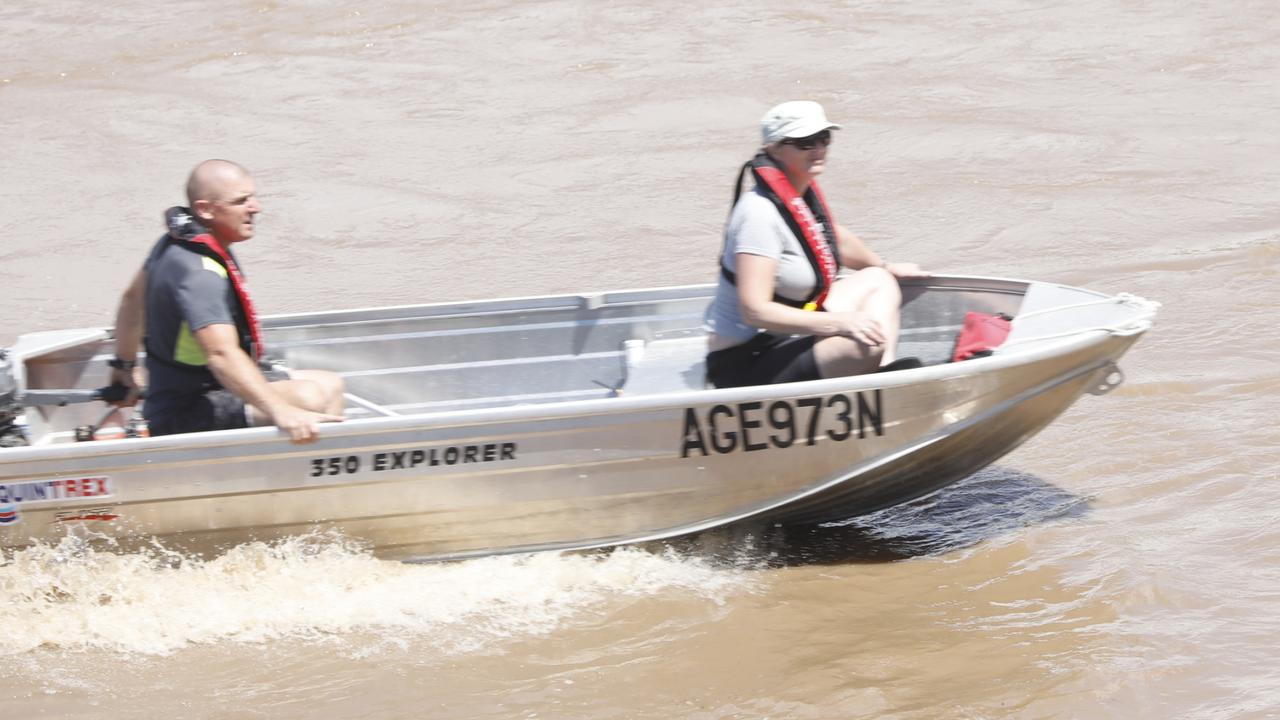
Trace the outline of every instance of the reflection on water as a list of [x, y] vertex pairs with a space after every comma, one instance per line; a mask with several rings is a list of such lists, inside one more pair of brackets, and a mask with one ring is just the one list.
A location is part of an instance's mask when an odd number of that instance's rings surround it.
[[991, 466], [930, 496], [843, 521], [804, 526], [765, 526], [746, 524], [711, 531], [668, 543], [682, 552], [740, 564], [770, 567], [858, 562], [886, 562], [950, 552], [1026, 527], [1065, 517], [1078, 517], [1088, 511], [1090, 501], [1030, 474], [1008, 468]]

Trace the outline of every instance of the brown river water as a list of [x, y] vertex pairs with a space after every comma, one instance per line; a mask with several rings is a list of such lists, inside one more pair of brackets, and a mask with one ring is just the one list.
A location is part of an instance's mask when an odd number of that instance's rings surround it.
[[669, 546], [413, 566], [380, 561], [337, 540], [312, 536], [272, 547], [244, 546], [207, 562], [43, 548], [0, 557], [0, 716], [23, 718], [1280, 718], [1280, 335], [1280, 5], [1272, 1], [885, 3], [642, 2], [329, 0], [11, 1], [0, 4], [0, 346], [26, 331], [110, 324], [115, 303], [197, 160], [226, 156], [254, 170], [265, 208], [256, 238], [239, 249], [263, 313], [711, 282], [736, 167], [754, 151], [762, 111], [783, 99], [818, 99], [841, 124], [823, 181], [836, 216], [886, 256], [947, 272], [1044, 279], [1162, 301], [1158, 324], [1122, 361], [1128, 380], [1108, 397], [1085, 397], [1048, 429], [992, 467], [931, 498], [815, 532], [725, 532]]

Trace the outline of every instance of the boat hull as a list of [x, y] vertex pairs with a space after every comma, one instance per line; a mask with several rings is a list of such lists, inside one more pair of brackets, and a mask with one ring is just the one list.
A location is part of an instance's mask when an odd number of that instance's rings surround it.
[[[745, 520], [804, 523], [850, 518], [927, 494], [979, 469], [1019, 445], [1091, 389], [1107, 386], [1116, 362], [1146, 327], [1140, 323], [1125, 332], [1088, 332], [1020, 353], [910, 371], [750, 388], [607, 393], [597, 398], [484, 407], [361, 418], [326, 427], [317, 444], [289, 445], [271, 428], [91, 443], [62, 443], [0, 451], [0, 507], [16, 507], [16, 519], [0, 526], [0, 546], [14, 548], [35, 542], [54, 542], [68, 533], [125, 550], [159, 543], [177, 551], [209, 555], [242, 543], [331, 530], [370, 546], [381, 557], [409, 560], [447, 559], [498, 553], [599, 547], [673, 537]], [[299, 357], [326, 343], [294, 337]]]

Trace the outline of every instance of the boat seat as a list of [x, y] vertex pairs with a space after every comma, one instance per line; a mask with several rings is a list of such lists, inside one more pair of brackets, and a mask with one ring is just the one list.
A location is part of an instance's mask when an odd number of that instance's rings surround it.
[[[619, 395], [629, 396], [702, 390], [711, 387], [705, 380], [706, 335], [699, 335], [647, 341], [635, 339], [624, 342], [624, 354], [627, 369], [624, 383], [619, 389]], [[917, 356], [928, 366], [948, 362], [958, 328], [946, 327], [905, 330], [899, 345], [899, 356]]]
[[626, 342], [627, 372], [625, 381], [620, 389], [622, 394], [629, 396], [701, 390], [705, 388], [705, 367], [706, 339], [704, 335], [650, 341], [632, 340]]

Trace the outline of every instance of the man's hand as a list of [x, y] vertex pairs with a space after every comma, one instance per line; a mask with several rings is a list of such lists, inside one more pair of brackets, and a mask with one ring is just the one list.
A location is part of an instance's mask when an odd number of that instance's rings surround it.
[[140, 390], [141, 384], [135, 374], [140, 371], [136, 368], [132, 370], [111, 369], [110, 384], [123, 386], [129, 390], [123, 399], [110, 403], [116, 407], [132, 407], [136, 405], [140, 397]]
[[307, 444], [313, 442], [318, 438], [319, 424], [326, 422], [342, 422], [345, 417], [314, 412], [289, 405], [284, 405], [274, 411], [271, 419], [278, 428], [288, 434], [292, 442], [296, 444]]

